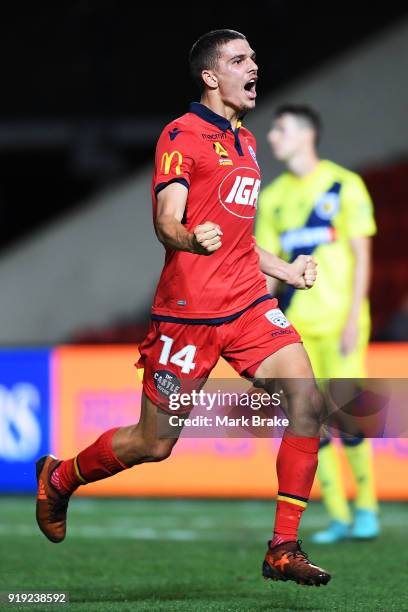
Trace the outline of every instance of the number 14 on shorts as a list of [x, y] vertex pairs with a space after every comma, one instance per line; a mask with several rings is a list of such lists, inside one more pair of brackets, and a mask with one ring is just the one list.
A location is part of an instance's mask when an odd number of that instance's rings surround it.
[[190, 344], [185, 346], [170, 357], [172, 346], [175, 340], [165, 335], [161, 335], [160, 340], [164, 343], [159, 360], [159, 363], [163, 365], [167, 365], [169, 361], [181, 368], [182, 373], [187, 374], [195, 368], [194, 358], [197, 348], [196, 346]]

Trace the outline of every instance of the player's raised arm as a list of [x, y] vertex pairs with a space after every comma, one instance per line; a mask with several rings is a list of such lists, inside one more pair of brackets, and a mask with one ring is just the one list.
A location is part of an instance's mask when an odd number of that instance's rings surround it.
[[255, 247], [260, 259], [260, 267], [262, 272], [267, 275], [293, 286], [298, 289], [307, 289], [312, 287], [316, 279], [317, 274], [316, 270], [317, 266], [316, 262], [312, 256], [300, 255], [291, 263], [286, 262], [282, 259], [256, 245]]
[[209, 221], [206, 221], [194, 228], [193, 232], [189, 232], [181, 222], [183, 218], [187, 200], [188, 192], [184, 185], [176, 182], [171, 184], [157, 194], [157, 212], [155, 222], [156, 233], [161, 243], [166, 247], [171, 249], [204, 255], [210, 255], [221, 247], [221, 238], [222, 232], [220, 226]]

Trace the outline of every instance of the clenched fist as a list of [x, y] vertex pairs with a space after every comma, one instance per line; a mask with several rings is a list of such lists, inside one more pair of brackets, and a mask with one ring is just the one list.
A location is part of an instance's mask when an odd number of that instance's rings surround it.
[[299, 255], [290, 266], [291, 266], [291, 277], [289, 284], [293, 285], [297, 289], [309, 289], [314, 285], [317, 275], [317, 262], [312, 256], [306, 255]]
[[193, 231], [193, 252], [202, 255], [210, 255], [220, 248], [222, 244], [220, 236], [222, 236], [222, 232], [220, 226], [207, 220], [206, 222], [195, 227]]

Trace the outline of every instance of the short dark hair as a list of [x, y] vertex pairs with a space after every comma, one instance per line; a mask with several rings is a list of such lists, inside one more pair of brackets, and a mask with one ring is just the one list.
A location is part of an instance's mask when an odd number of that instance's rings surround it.
[[298, 104], [282, 104], [276, 109], [274, 114], [275, 118], [278, 118], [285, 114], [290, 114], [306, 122], [315, 132], [315, 142], [317, 146], [320, 141], [323, 127], [321, 118], [318, 112], [310, 106]]
[[220, 29], [211, 31], [201, 36], [193, 45], [189, 53], [189, 64], [191, 74], [201, 91], [204, 87], [204, 85], [201, 74], [204, 69], [214, 69], [220, 56], [220, 48], [230, 40], [239, 39], [247, 40], [245, 36], [239, 32], [229, 29]]

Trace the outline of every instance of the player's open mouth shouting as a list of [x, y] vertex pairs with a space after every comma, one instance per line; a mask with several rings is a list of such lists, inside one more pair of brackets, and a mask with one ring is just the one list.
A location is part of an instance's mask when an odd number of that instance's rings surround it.
[[257, 76], [256, 76], [247, 81], [244, 87], [245, 90], [249, 99], [254, 100], [256, 97], [256, 86], [258, 78]]

